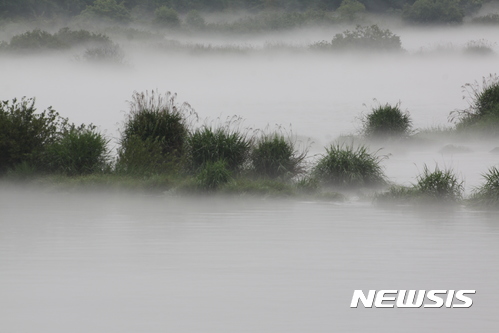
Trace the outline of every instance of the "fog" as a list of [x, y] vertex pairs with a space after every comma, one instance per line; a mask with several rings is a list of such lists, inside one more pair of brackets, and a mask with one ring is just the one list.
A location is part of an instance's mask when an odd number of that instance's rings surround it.
[[[384, 209], [356, 199], [339, 204], [290, 200], [180, 198], [161, 196], [50, 192], [45, 189], [14, 189], [3, 184], [0, 193], [0, 331], [11, 332], [345, 332], [494, 331], [499, 325], [497, 315], [499, 230], [494, 214], [458, 207], [448, 210], [437, 207], [428, 210]], [[0, 55], [0, 99], [36, 97], [38, 111], [51, 106], [74, 123], [92, 123], [100, 127], [116, 149], [120, 128], [134, 91], [156, 90], [176, 93], [178, 102], [188, 102], [201, 118], [196, 125], [237, 116], [244, 120], [242, 127], [250, 131], [279, 125], [291, 130], [304, 142], [311, 141], [310, 155], [321, 154], [331, 142], [359, 133], [362, 116], [378, 103], [401, 104], [401, 108], [410, 112], [415, 130], [449, 125], [449, 112], [468, 107], [461, 87], [497, 71], [499, 61], [497, 28], [476, 26], [413, 28], [388, 22], [389, 29], [401, 37], [404, 53], [342, 53], [311, 51], [308, 45], [331, 38], [346, 27], [300, 29], [264, 34], [165, 33], [164, 37], [141, 40], [109, 35], [124, 51], [123, 63], [91, 63], [80, 59], [86, 49]], [[390, 181], [399, 184], [412, 184], [424, 165], [450, 167], [464, 180], [467, 194], [482, 181], [481, 174], [497, 163], [497, 155], [490, 153], [498, 141], [439, 139], [426, 144], [367, 143], [387, 158], [381, 163]], [[353, 289], [477, 289], [472, 309], [413, 309], [409, 310], [349, 309]], [[467, 42], [484, 39], [496, 53], [488, 56], [463, 53]], [[467, 146], [471, 152], [460, 154], [441, 154], [441, 148], [450, 143]], [[3, 32], [4, 41], [23, 29]]]

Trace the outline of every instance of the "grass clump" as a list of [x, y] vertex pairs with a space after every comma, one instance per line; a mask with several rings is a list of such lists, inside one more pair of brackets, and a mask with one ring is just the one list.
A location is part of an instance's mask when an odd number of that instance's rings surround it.
[[15, 99], [11, 101], [0, 101], [0, 174], [4, 173], [9, 169], [23, 163], [23, 165], [37, 168], [42, 166], [42, 157], [45, 152], [47, 146], [55, 141], [61, 126], [63, 120], [56, 111], [50, 107], [39, 114], [36, 112], [35, 99], [23, 97], [21, 100]]
[[322, 183], [326, 185], [335, 186], [346, 188], [354, 188], [378, 186], [386, 184], [385, 177], [379, 162], [382, 158], [368, 151], [367, 147], [361, 145], [355, 149], [352, 145], [343, 145], [335, 144], [326, 149], [326, 154], [321, 157], [313, 170], [313, 175]]
[[457, 202], [462, 198], [462, 194], [464, 190], [463, 182], [459, 180], [452, 170], [448, 169], [441, 170], [437, 165], [434, 170], [431, 172], [425, 164], [422, 175], [421, 173], [417, 178], [417, 182], [414, 186], [414, 188], [419, 195], [430, 201], [436, 200], [450, 202]]
[[499, 133], [499, 77], [493, 73], [487, 77], [484, 77], [481, 85], [476, 82], [472, 84], [467, 84], [463, 86], [463, 90], [466, 94], [464, 98], [468, 99], [469, 107], [463, 110], [456, 110], [450, 113], [450, 120], [456, 123], [456, 130], [467, 130], [469, 129], [481, 131]]
[[303, 162], [306, 156], [306, 152], [298, 153], [293, 142], [278, 132], [270, 134], [266, 134], [257, 139], [251, 153], [251, 162], [254, 170], [257, 175], [273, 179], [278, 178], [290, 178], [295, 176], [303, 171]]
[[391, 186], [386, 192], [377, 194], [374, 199], [377, 203], [398, 203], [407, 204], [416, 203], [420, 204], [449, 203], [456, 203], [461, 200], [464, 189], [463, 182], [459, 180], [452, 170], [448, 169], [441, 170], [437, 165], [432, 172], [425, 164], [422, 174], [418, 175], [416, 183], [410, 186]]
[[487, 173], [482, 175], [485, 180], [485, 183], [475, 189], [470, 198], [469, 201], [472, 205], [478, 206], [491, 207], [499, 207], [499, 169], [496, 167], [491, 167]]
[[186, 102], [179, 106], [176, 101], [176, 95], [168, 92], [164, 95], [152, 90], [151, 94], [135, 92], [130, 103], [130, 109], [121, 132], [120, 147], [118, 151], [117, 168], [121, 171], [136, 173], [149, 172], [162, 172], [179, 162], [183, 156], [189, 131], [189, 119], [193, 116], [197, 117], [195, 112]]
[[402, 112], [400, 109], [400, 102], [394, 106], [387, 104], [378, 106], [372, 109], [372, 112], [368, 114], [362, 119], [363, 125], [363, 134], [368, 137], [378, 138], [399, 137], [407, 136], [411, 133], [412, 122], [408, 112]]
[[190, 166], [193, 170], [198, 170], [203, 167], [208, 163], [214, 163], [221, 160], [225, 160], [227, 169], [233, 172], [240, 171], [248, 160], [250, 152], [251, 142], [244, 133], [236, 129], [231, 128], [231, 121], [227, 125], [214, 128], [208, 126], [204, 126], [195, 130], [187, 139], [188, 149], [188, 155]]
[[201, 169], [196, 178], [197, 181], [200, 188], [208, 190], [214, 190], [218, 188], [222, 185], [228, 183], [231, 178], [231, 173], [229, 169], [228, 171], [226, 160], [219, 160], [215, 162], [207, 162]]
[[82, 125], [77, 127], [74, 124], [66, 126], [56, 141], [50, 144], [47, 148], [44, 157], [45, 163], [44, 167], [53, 172], [60, 172], [70, 176], [104, 172], [109, 166], [109, 152], [107, 148], [108, 140], [100, 133], [96, 130], [96, 126], [92, 125]]

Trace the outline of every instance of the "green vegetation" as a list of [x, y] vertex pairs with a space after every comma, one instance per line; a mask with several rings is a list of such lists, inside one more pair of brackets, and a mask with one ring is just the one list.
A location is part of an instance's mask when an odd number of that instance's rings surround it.
[[206, 125], [194, 130], [192, 134], [188, 136], [187, 142], [189, 163], [192, 170], [198, 170], [204, 167], [208, 163], [214, 163], [220, 161], [226, 162], [226, 168], [232, 172], [237, 172], [242, 170], [249, 157], [251, 145], [251, 140], [247, 138], [246, 134], [242, 132], [235, 126], [235, 122], [229, 122], [225, 125], [214, 128]]
[[457, 203], [461, 200], [464, 189], [463, 182], [459, 180], [452, 170], [448, 169], [443, 170], [436, 166], [434, 171], [430, 171], [425, 164], [422, 174], [418, 175], [416, 184], [409, 187], [399, 186], [392, 186], [385, 192], [377, 194], [374, 200], [379, 203], [411, 203], [424, 204]]
[[293, 142], [282, 134], [277, 132], [270, 134], [265, 134], [256, 140], [251, 153], [251, 160], [255, 173], [259, 176], [271, 178], [291, 178], [303, 172], [303, 162], [306, 156], [306, 152], [298, 153]]
[[378, 106], [373, 108], [371, 113], [367, 114], [362, 120], [363, 124], [363, 133], [366, 137], [379, 138], [384, 138], [409, 136], [411, 132], [412, 121], [408, 112], [402, 112], [400, 109], [400, 102], [394, 106], [387, 104]]
[[218, 188], [222, 185], [228, 183], [231, 178], [231, 173], [227, 166], [227, 162], [224, 160], [219, 160], [215, 162], [208, 162], [204, 164], [197, 176], [197, 180], [199, 187], [208, 190], [214, 190]]
[[352, 50], [359, 50], [364, 51], [368, 50], [385, 51], [402, 51], [400, 37], [394, 34], [388, 29], [383, 30], [376, 25], [366, 26], [357, 25], [354, 31], [347, 30], [341, 33], [335, 35], [331, 42], [322, 41], [311, 45], [311, 49]]
[[350, 21], [354, 21], [354, 20], [362, 18], [362, 14], [366, 11], [366, 9], [365, 5], [360, 2], [356, 0], [343, 0], [340, 6], [337, 10], [337, 11], [342, 19]]
[[493, 167], [488, 170], [488, 172], [482, 176], [485, 180], [485, 183], [475, 189], [469, 201], [473, 205], [487, 207], [499, 208], [499, 170], [497, 167]]
[[496, 134], [499, 132], [499, 77], [496, 75], [491, 75], [483, 78], [481, 85], [477, 82], [463, 86], [464, 91], [467, 95], [469, 105], [468, 109], [452, 111], [449, 118], [456, 123], [456, 129], [459, 131], [478, 131]]
[[202, 29], [206, 27], [206, 23], [204, 19], [201, 15], [197, 10], [192, 10], [187, 13], [185, 20], [189, 28], [196, 29]]
[[197, 115], [187, 102], [179, 106], [176, 100], [176, 95], [169, 93], [161, 94], [152, 90], [151, 94], [135, 92], [130, 103], [130, 110], [121, 132], [120, 147], [118, 151], [117, 169], [123, 172], [139, 173], [160, 172], [170, 169], [180, 161], [183, 156], [189, 131], [189, 118]]
[[489, 14], [482, 16], [474, 17], [472, 20], [473, 23], [481, 24], [486, 25], [495, 25], [499, 24], [499, 14], [497, 13], [492, 13], [494, 14]]
[[165, 6], [162, 6], [157, 9], [156, 8], [154, 22], [157, 26], [172, 28], [176, 28], [180, 26], [180, 20], [177, 12], [174, 10]]
[[372, 187], [381, 186], [386, 184], [385, 176], [380, 165], [381, 157], [369, 152], [366, 146], [360, 146], [354, 149], [353, 145], [343, 145], [335, 144], [326, 149], [326, 154], [320, 158], [313, 170], [313, 175], [323, 184], [329, 186], [337, 186], [343, 188], [349, 188]]
[[23, 98], [20, 100], [14, 99], [11, 101], [0, 101], [0, 174], [5, 173], [9, 169], [17, 166], [23, 163], [23, 168], [31, 167], [36, 168], [43, 166], [42, 159], [47, 147], [51, 144], [56, 141], [63, 120], [60, 118], [58, 113], [50, 107], [46, 110], [40, 113], [36, 113], [35, 102], [34, 98]]
[[107, 45], [112, 44], [108, 36], [102, 34], [98, 34], [83, 30], [74, 31], [66, 27], [59, 30], [57, 33], [51, 34], [43, 30], [37, 29], [20, 34], [12, 37], [10, 42], [4, 46], [4, 49], [8, 50], [23, 51], [21, 50], [31, 51], [35, 50], [64, 49], [68, 49], [75, 46], [84, 45]]
[[96, 129], [95, 125], [82, 125], [77, 127], [74, 124], [70, 125], [65, 125], [62, 131], [58, 136], [56, 140], [47, 146], [46, 151], [43, 157], [45, 169], [51, 172], [56, 172], [68, 175], [78, 175], [96, 173], [102, 172], [109, 168], [109, 153], [107, 148], [108, 140], [100, 133]]
[[426, 24], [447, 23], [460, 23], [463, 21], [464, 13], [463, 9], [462, 9], [458, 0], [417, 0], [411, 5], [405, 5], [403, 12], [403, 18], [409, 22]]
[[495, 53], [493, 49], [493, 45], [489, 42], [487, 40], [481, 39], [480, 40], [476, 40], [470, 41], [465, 45], [464, 52], [465, 54], [476, 55], [491, 55]]
[[119, 3], [115, 0], [95, 0], [92, 5], [88, 5], [85, 10], [80, 13], [84, 17], [99, 19], [105, 19], [121, 23], [129, 23], [132, 19], [130, 11], [125, 7], [124, 3]]

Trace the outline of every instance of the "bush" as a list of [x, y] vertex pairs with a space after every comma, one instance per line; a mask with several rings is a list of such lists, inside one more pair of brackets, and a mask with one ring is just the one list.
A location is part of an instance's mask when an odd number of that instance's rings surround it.
[[313, 175], [321, 182], [328, 185], [343, 187], [366, 187], [377, 186], [386, 184], [385, 176], [380, 165], [381, 158], [375, 154], [369, 153], [365, 146], [360, 146], [355, 150], [353, 145], [347, 146], [331, 145], [327, 150], [326, 155], [322, 156], [313, 170]]
[[294, 147], [294, 143], [287, 139], [282, 134], [276, 133], [264, 135], [257, 140], [251, 153], [251, 161], [255, 172], [259, 175], [270, 178], [287, 177], [291, 177], [295, 176], [303, 171], [303, 161], [306, 156], [306, 153], [299, 154]]
[[49, 49], [64, 49], [68, 46], [55, 36], [45, 31], [38, 29], [34, 29], [36, 30], [26, 32], [22, 34], [12, 37], [9, 45], [10, 49], [17, 50]]
[[464, 13], [460, 5], [458, 0], [416, 0], [411, 6], [407, 5], [404, 7], [403, 14], [403, 18], [407, 21], [417, 23], [429, 24], [434, 23], [460, 23], [463, 21]]
[[187, 13], [186, 18], [186, 23], [190, 28], [197, 29], [201, 29], [205, 28], [206, 24], [204, 19], [197, 10], [192, 10]]
[[202, 167], [207, 163], [213, 163], [223, 159], [227, 164], [227, 168], [231, 171], [240, 171], [248, 160], [251, 144], [246, 135], [240, 132], [236, 129], [231, 129], [230, 124], [216, 128], [204, 126], [194, 131], [188, 138], [189, 156], [191, 166], [195, 171]]
[[488, 172], [482, 176], [486, 182], [474, 190], [470, 199], [470, 202], [475, 205], [482, 206], [487, 206], [498, 207], [499, 201], [499, 170], [497, 167], [493, 167], [488, 170]]
[[494, 14], [490, 14], [473, 18], [472, 21], [474, 23], [486, 25], [495, 25], [499, 24], [499, 14], [497, 13], [492, 13]]
[[430, 171], [425, 164], [423, 173], [417, 177], [417, 182], [414, 187], [418, 194], [430, 202], [434, 200], [451, 202], [455, 202], [461, 199], [464, 188], [463, 186], [463, 182], [458, 180], [458, 179], [451, 170], [440, 170], [437, 165], [434, 171]]
[[403, 113], [400, 109], [400, 103], [393, 106], [386, 104], [384, 105], [378, 105], [377, 107], [373, 108], [371, 113], [367, 115], [362, 119], [363, 125], [363, 134], [368, 137], [382, 138], [391, 137], [398, 137], [410, 135], [412, 121], [408, 112]]
[[465, 45], [464, 52], [465, 54], [476, 55], [490, 55], [494, 54], [493, 45], [489, 42], [487, 40], [481, 39], [480, 40], [476, 40], [470, 41]]
[[76, 57], [76, 60], [80, 61], [82, 60], [91, 63], [116, 64], [114, 65], [126, 65], [125, 54], [123, 50], [119, 44], [111, 43], [99, 46], [91, 47], [87, 48], [81, 57]]
[[339, 13], [341, 18], [346, 20], [353, 21], [362, 17], [360, 16], [366, 11], [366, 7], [360, 2], [356, 0], [343, 0], [341, 3], [340, 7], [338, 8], [336, 12]]
[[46, 150], [44, 167], [53, 172], [60, 172], [70, 176], [77, 175], [87, 174], [104, 171], [108, 165], [109, 157], [107, 146], [108, 142], [103, 135], [97, 132], [95, 126], [91, 124], [87, 126], [83, 125], [77, 127], [74, 125], [67, 126], [62, 132], [57, 140], [49, 145]]
[[141, 163], [145, 166], [153, 166], [160, 167], [160, 165], [178, 161], [183, 155], [189, 128], [189, 117], [197, 116], [189, 104], [185, 103], [179, 106], [176, 102], [176, 95], [167, 92], [164, 96], [152, 90], [151, 94], [135, 92], [130, 103], [130, 110], [121, 133], [118, 163], [122, 170], [139, 169]]
[[12, 37], [10, 43], [4, 46], [5, 49], [20, 50], [55, 49], [67, 49], [74, 46], [95, 43], [107, 45], [112, 44], [108, 36], [101, 34], [96, 34], [85, 30], [73, 31], [66, 27], [61, 29], [56, 34], [51, 34], [43, 30], [37, 29]]
[[389, 29], [383, 30], [376, 25], [366, 26], [360, 26], [358, 25], [354, 31], [347, 30], [342, 33], [336, 34], [330, 43], [323, 41], [311, 45], [311, 48], [316, 49], [350, 50], [367, 50], [390, 51], [402, 51], [400, 37], [394, 34]]
[[57, 112], [50, 107], [46, 110], [40, 113], [36, 113], [35, 102], [34, 98], [28, 98], [23, 97], [21, 100], [13, 99], [12, 102], [6, 101], [0, 101], [0, 173], [4, 173], [8, 169], [24, 162], [36, 167], [41, 166], [41, 158], [47, 146], [55, 141], [56, 137], [61, 125], [62, 120]]
[[108, 19], [112, 21], [123, 23], [127, 23], [132, 20], [131, 15], [129, 11], [123, 3], [119, 3], [115, 0], [95, 0], [92, 5], [87, 6], [85, 10], [81, 13], [83, 16], [92, 17], [103, 19]]
[[481, 86], [477, 81], [472, 84], [467, 84], [463, 86], [463, 90], [467, 99], [469, 104], [468, 109], [451, 111], [450, 120], [456, 123], [457, 130], [469, 129], [470, 128], [480, 130], [491, 130], [495, 131], [499, 130], [499, 77], [495, 74], [483, 78]]
[[198, 174], [196, 178], [199, 187], [209, 190], [214, 190], [226, 183], [230, 180], [231, 176], [231, 172], [227, 168], [227, 164], [225, 160], [221, 160], [214, 162], [208, 162], [203, 166], [201, 170]]
[[180, 20], [177, 12], [174, 10], [165, 6], [162, 6], [155, 10], [155, 16], [154, 23], [159, 26], [167, 27], [171, 28], [175, 28], [180, 26]]

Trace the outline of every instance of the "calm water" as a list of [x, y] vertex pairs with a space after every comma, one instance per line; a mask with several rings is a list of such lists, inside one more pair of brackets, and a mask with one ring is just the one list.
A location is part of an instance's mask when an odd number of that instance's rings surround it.
[[[386, 209], [361, 203], [340, 204], [286, 200], [179, 198], [113, 194], [48, 193], [35, 190], [16, 190], [4, 187], [0, 192], [0, 332], [7, 332], [274, 332], [496, 332], [499, 325], [497, 297], [499, 293], [499, 223], [495, 214], [461, 209]], [[477, 289], [470, 309], [350, 309], [349, 304], [354, 289]]]

